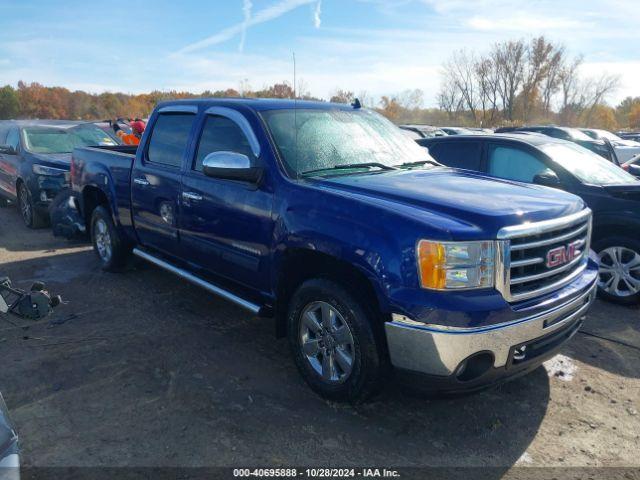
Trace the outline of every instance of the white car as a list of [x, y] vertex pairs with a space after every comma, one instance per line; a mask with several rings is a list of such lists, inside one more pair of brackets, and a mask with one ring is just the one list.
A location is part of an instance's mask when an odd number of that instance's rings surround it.
[[640, 143], [632, 140], [626, 140], [608, 131], [600, 129], [579, 129], [587, 135], [595, 139], [604, 141], [605, 139], [610, 141], [615, 150], [616, 155], [620, 164], [622, 164], [628, 161], [636, 155], [640, 154]]

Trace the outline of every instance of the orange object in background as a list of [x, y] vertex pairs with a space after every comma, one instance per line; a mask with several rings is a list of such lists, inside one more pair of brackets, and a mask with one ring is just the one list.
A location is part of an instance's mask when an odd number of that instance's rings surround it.
[[118, 136], [122, 141], [125, 145], [139, 145], [140, 139], [139, 137], [132, 133], [128, 134], [121, 130], [120, 129], [117, 133]]

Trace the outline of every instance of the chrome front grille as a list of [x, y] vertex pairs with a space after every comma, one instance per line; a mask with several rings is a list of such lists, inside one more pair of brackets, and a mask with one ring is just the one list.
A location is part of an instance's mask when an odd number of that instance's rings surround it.
[[585, 269], [588, 259], [592, 226], [591, 211], [586, 209], [576, 214], [547, 221], [502, 228], [498, 234], [499, 244], [497, 287], [507, 301], [514, 302], [531, 298], [551, 292], [574, 280]]

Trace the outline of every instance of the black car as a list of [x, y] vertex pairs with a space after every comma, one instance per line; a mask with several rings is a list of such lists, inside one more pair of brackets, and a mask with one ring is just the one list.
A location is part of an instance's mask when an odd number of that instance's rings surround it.
[[56, 195], [64, 188], [68, 186], [71, 154], [75, 147], [94, 145], [107, 145], [114, 146], [118, 144], [112, 135], [105, 132], [93, 123], [49, 120], [27, 120], [23, 121], [0, 121], [0, 206], [8, 201], [17, 202], [25, 224], [32, 229], [47, 225], [48, 219], [48, 207]]
[[513, 131], [530, 132], [535, 132], [555, 138], [572, 142], [577, 144], [595, 153], [619, 166], [615, 152], [610, 143], [602, 140], [597, 140], [588, 136], [583, 132], [575, 128], [552, 126], [526, 126], [517, 128]]
[[437, 127], [429, 125], [415, 124], [411, 124], [407, 125], [399, 125], [399, 128], [403, 130], [414, 139], [421, 138], [429, 138], [447, 135], [443, 130]]
[[434, 158], [447, 166], [483, 172], [501, 178], [562, 189], [580, 196], [593, 211], [593, 232], [592, 247], [600, 256], [600, 291], [603, 297], [621, 303], [633, 303], [640, 300], [640, 218], [640, 181], [618, 167], [576, 144], [541, 135], [526, 135], [513, 133], [478, 136], [460, 136], [416, 140], [420, 145], [427, 147]]

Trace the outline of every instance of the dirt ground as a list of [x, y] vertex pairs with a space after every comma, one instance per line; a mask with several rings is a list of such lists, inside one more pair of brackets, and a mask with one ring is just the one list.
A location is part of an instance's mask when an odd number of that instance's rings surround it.
[[275, 340], [273, 321], [256, 318], [153, 266], [134, 262], [124, 274], [102, 273], [89, 247], [54, 238], [48, 230], [27, 231], [14, 208], [0, 209], [0, 274], [11, 276], [17, 286], [27, 287], [32, 280], [41, 280], [67, 301], [46, 321], [0, 321], [0, 387], [19, 431], [25, 466], [267, 466], [274, 465], [319, 466], [494, 466], [504, 473], [514, 466], [640, 467], [640, 307], [618, 307], [598, 300], [579, 334], [553, 359], [530, 375], [493, 390], [459, 399], [435, 400], [408, 395], [392, 384], [371, 402], [356, 408], [324, 401], [309, 390], [295, 369], [285, 340]]

